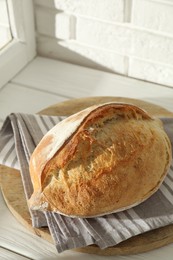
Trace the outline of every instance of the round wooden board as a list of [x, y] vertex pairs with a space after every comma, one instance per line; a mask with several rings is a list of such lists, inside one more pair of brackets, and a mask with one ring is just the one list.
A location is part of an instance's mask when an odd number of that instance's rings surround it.
[[[32, 227], [30, 216], [27, 206], [19, 171], [4, 166], [0, 166], [1, 187], [3, 195], [8, 207], [15, 217], [28, 229], [32, 232], [41, 237], [53, 243], [51, 236], [49, 232], [48, 228], [43, 228], [37, 229]], [[134, 254], [149, 251], [163, 246], [173, 242], [173, 224], [165, 227], [161, 228], [136, 236], [125, 241], [121, 243], [116, 246], [101, 250], [95, 245], [88, 246], [83, 248], [76, 249], [76, 251], [92, 254], [105, 255], [123, 255]], [[137, 105], [149, 112], [151, 115], [158, 116], [172, 117], [173, 113], [159, 106], [140, 100], [131, 99], [119, 97], [93, 97], [89, 98], [75, 99], [57, 104], [47, 108], [41, 111], [40, 114], [55, 115], [69, 115], [87, 107], [91, 105], [101, 103], [113, 101], [132, 103]]]

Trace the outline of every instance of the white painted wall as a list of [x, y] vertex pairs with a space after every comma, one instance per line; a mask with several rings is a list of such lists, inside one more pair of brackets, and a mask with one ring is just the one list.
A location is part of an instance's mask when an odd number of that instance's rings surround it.
[[89, 67], [120, 74], [173, 87], [173, 0], [77, 0], [34, 0], [37, 38], [37, 47], [39, 55]]

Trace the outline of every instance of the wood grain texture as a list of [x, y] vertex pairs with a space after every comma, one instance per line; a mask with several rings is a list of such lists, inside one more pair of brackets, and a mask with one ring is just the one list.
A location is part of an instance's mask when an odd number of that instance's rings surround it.
[[29, 258], [22, 255], [20, 255], [9, 250], [5, 248], [0, 247], [0, 253], [1, 259], [6, 260], [10, 260], [8, 259], [13, 260], [17, 260], [15, 259], [20, 260], [25, 260], [29, 259]]
[[125, 102], [134, 104], [144, 109], [149, 113], [154, 116], [163, 116], [172, 117], [173, 113], [164, 108], [142, 100], [136, 99], [119, 97], [107, 96], [108, 97], [96, 96], [98, 97], [93, 97], [85, 98], [75, 99], [68, 101], [53, 105], [48, 108], [42, 110], [40, 113], [48, 115], [61, 115], [68, 116], [81, 110], [92, 105], [101, 103], [117, 101], [115, 102]]
[[[32, 227], [30, 217], [27, 206], [24, 193], [19, 171], [3, 166], [0, 167], [1, 186], [4, 197], [7, 204], [9, 208], [15, 217], [28, 229], [32, 232], [48, 241], [53, 242], [49, 232], [47, 228], [43, 228], [37, 229]], [[78, 249], [76, 251], [92, 254], [105, 255], [123, 255], [134, 254], [149, 251], [153, 249], [158, 248], [173, 242], [173, 224], [168, 226], [151, 231], [145, 233], [131, 238], [121, 243], [116, 246], [101, 250], [96, 246], [94, 245]], [[72, 100], [57, 104], [41, 111], [40, 114], [63, 115], [69, 115], [91, 105], [100, 103], [113, 101], [124, 102], [130, 102], [134, 104], [138, 105], [147, 110], [150, 114], [158, 116], [160, 115], [164, 116], [169, 117], [173, 116], [173, 113], [170, 112], [161, 107], [148, 103], [142, 101], [123, 98], [111, 97], [96, 97], [94, 98], [87, 98]]]
[[49, 105], [67, 100], [68, 99], [54, 94], [42, 92], [42, 91], [34, 89], [20, 85], [12, 83], [8, 83], [1, 91], [0, 89], [0, 102], [1, 106], [0, 113], [0, 119], [4, 119], [11, 113], [13, 113], [21, 111], [24, 113], [35, 113], [43, 107], [43, 103], [45, 106], [49, 106]]
[[[173, 89], [164, 86], [137, 80], [127, 77], [116, 75], [109, 73], [74, 65], [60, 61], [39, 57], [37, 57], [17, 75], [15, 77], [12, 82], [14, 84], [25, 86], [44, 92], [49, 93], [68, 98], [80, 98], [90, 96], [116, 96], [140, 99], [156, 104], [161, 105], [170, 110], [173, 111], [172, 101], [173, 103]], [[47, 107], [46, 103], [42, 108]]]
[[0, 165], [0, 183], [2, 192], [6, 203], [8, 207], [17, 220], [33, 233], [34, 233], [39, 236], [42, 237], [48, 241], [53, 243], [52, 239], [49, 232], [48, 228], [40, 228], [42, 229], [33, 228], [32, 225], [30, 214], [28, 210], [28, 208], [25, 196], [22, 182], [21, 178], [20, 173], [19, 171], [2, 165]]

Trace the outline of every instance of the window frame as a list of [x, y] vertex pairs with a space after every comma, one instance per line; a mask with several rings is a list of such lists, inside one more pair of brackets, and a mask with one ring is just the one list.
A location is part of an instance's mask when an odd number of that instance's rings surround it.
[[8, 10], [11, 29], [13, 39], [0, 51], [0, 88], [4, 86], [8, 82], [25, 66], [36, 56], [36, 43], [35, 36], [34, 17], [33, 0], [7, 0]]

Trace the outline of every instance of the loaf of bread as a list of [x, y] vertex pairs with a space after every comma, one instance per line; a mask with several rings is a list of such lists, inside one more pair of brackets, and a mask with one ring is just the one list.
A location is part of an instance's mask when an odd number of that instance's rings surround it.
[[170, 166], [171, 157], [171, 145], [168, 137], [164, 130], [160, 120], [150, 117], [147, 112], [131, 104], [115, 103], [107, 103], [90, 107], [67, 118], [59, 123], [48, 132], [39, 143], [32, 155], [30, 162], [30, 173], [34, 191], [29, 201], [31, 209], [55, 211], [54, 212], [73, 217], [94, 217], [120, 211], [134, 206], [144, 201], [157, 191], [163, 180]]

